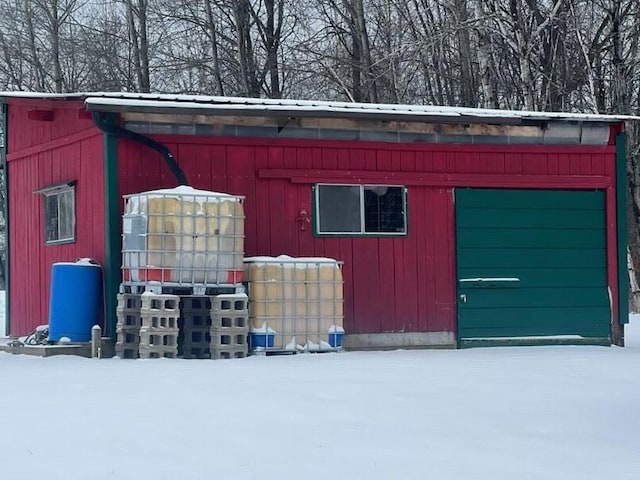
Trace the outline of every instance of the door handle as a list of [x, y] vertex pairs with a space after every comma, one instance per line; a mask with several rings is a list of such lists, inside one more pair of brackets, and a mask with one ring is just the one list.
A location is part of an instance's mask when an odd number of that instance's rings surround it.
[[467, 298], [466, 294], [461, 294], [460, 297], [460, 301], [461, 299], [462, 303], [466, 303], [467, 302]]

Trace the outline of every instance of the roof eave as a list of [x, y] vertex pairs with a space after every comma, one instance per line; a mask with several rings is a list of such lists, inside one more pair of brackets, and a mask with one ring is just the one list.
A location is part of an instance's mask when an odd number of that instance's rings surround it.
[[[451, 115], [439, 113], [420, 114], [416, 113], [361, 111], [354, 110], [348, 111], [338, 111], [324, 110], [317, 108], [313, 109], [261, 108], [230, 108], [224, 105], [214, 105], [207, 107], [203, 105], [191, 106], [187, 105], [179, 106], [102, 104], [87, 103], [86, 107], [89, 111], [121, 113], [133, 112], [138, 113], [185, 115], [265, 117], [278, 118], [324, 118], [347, 119], [370, 119], [374, 118], [379, 121], [391, 121], [437, 123], [515, 125], [540, 126], [557, 119], [524, 117], [518, 118], [503, 116], [496, 117], [490, 116], [472, 116], [463, 114]], [[576, 121], [570, 119], [566, 121]]]
[[479, 124], [527, 126], [543, 126], [548, 123], [588, 123], [613, 124], [640, 120], [640, 116], [526, 111], [517, 111], [455, 107], [434, 107], [414, 105], [373, 104], [300, 100], [198, 96], [194, 95], [146, 94], [126, 92], [89, 92], [56, 94], [32, 92], [0, 92], [0, 102], [6, 103], [9, 99], [42, 100], [84, 100], [86, 110], [102, 112], [134, 112], [164, 114], [185, 114], [213, 116], [235, 116], [283, 118], [298, 118], [373, 119], [380, 121], [396, 121], [432, 123]]

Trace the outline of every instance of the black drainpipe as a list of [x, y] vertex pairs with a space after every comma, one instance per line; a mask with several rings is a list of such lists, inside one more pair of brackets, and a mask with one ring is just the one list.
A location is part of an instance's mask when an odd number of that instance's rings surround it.
[[128, 139], [146, 146], [160, 153], [163, 157], [167, 165], [172, 173], [176, 178], [179, 185], [188, 185], [188, 181], [184, 173], [169, 150], [166, 146], [150, 138], [130, 130], [116, 126], [111, 126], [101, 116], [99, 112], [92, 112], [92, 117], [94, 122], [99, 129], [105, 133], [121, 138]]

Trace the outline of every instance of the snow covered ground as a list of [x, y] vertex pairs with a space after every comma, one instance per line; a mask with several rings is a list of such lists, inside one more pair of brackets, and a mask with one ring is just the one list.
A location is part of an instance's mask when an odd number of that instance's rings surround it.
[[563, 479], [640, 479], [640, 317], [634, 316], [627, 330], [628, 348], [568, 347], [491, 348], [453, 351], [416, 351], [362, 352], [250, 358], [237, 360], [93, 360], [71, 357], [38, 358], [0, 354], [0, 478], [13, 480], [200, 479], [434, 479]]

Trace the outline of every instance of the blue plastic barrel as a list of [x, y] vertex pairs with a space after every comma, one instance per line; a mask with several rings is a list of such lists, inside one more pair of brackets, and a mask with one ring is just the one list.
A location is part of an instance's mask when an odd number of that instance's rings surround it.
[[49, 315], [49, 340], [56, 342], [65, 336], [72, 342], [89, 342], [91, 338], [91, 330], [94, 325], [98, 324], [102, 314], [102, 271], [101, 266], [82, 260], [75, 263], [63, 262], [52, 264]]
[[262, 348], [273, 348], [275, 335], [274, 333], [258, 332], [259, 333], [249, 332], [249, 349], [252, 350], [259, 347]]
[[344, 335], [344, 332], [334, 331], [336, 332], [331, 332], [329, 333], [328, 342], [331, 347], [336, 348], [341, 348], [342, 346], [343, 339]]

